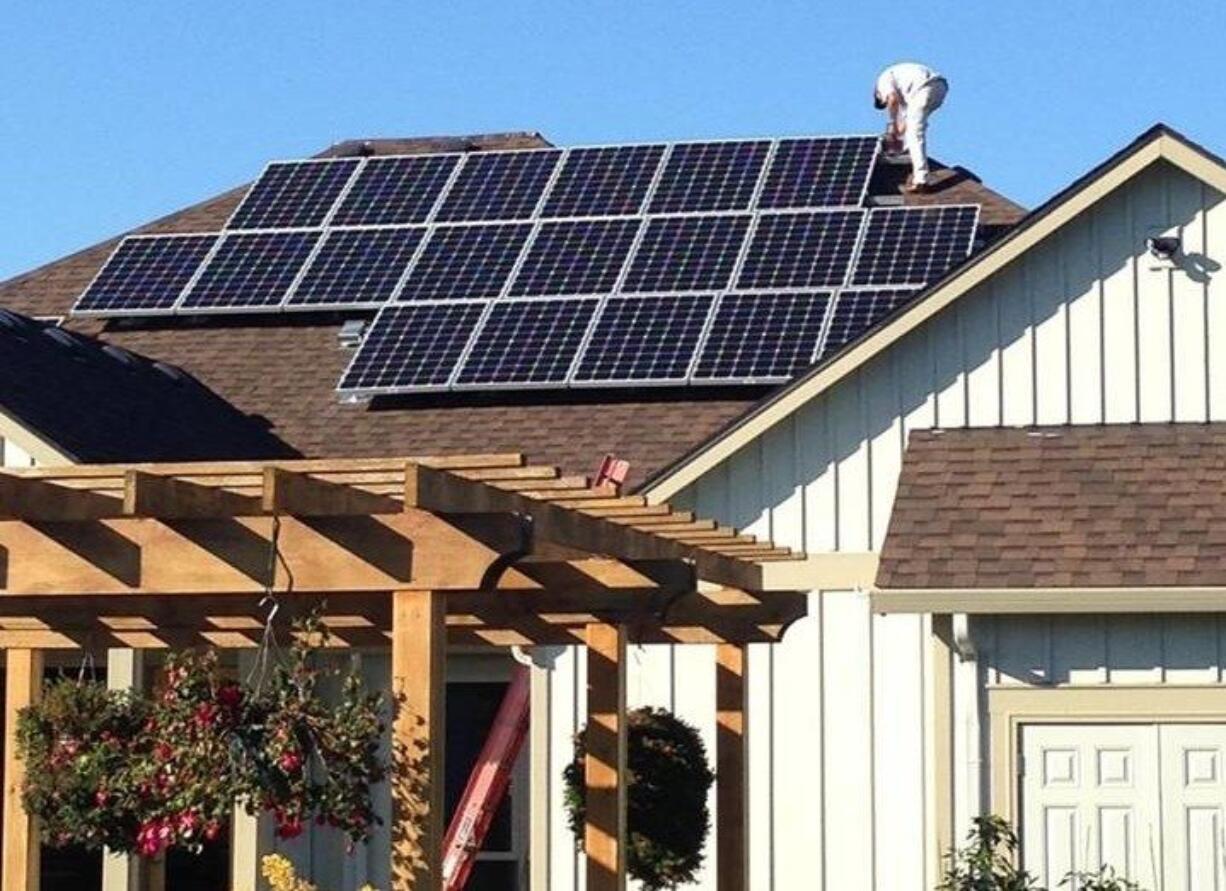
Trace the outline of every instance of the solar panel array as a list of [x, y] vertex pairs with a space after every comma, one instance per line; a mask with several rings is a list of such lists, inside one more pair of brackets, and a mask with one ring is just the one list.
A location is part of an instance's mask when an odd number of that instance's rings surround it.
[[270, 164], [220, 233], [132, 236], [124, 240], [76, 304], [76, 313], [105, 316], [337, 310], [379, 310], [339, 388], [364, 393], [479, 387], [501, 388], [783, 381], [838, 348], [968, 255], [976, 232], [978, 207], [868, 208], [864, 199], [879, 147], [876, 137], [821, 137], [313, 160]]

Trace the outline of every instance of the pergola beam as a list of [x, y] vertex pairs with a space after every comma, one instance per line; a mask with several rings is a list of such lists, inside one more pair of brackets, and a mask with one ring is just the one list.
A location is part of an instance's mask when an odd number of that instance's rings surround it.
[[265, 513], [306, 517], [394, 514], [403, 511], [403, 505], [394, 498], [353, 487], [319, 479], [303, 472], [292, 471], [278, 467], [267, 467], [263, 474], [262, 506]]
[[124, 516], [175, 519], [231, 517], [260, 515], [263, 511], [259, 498], [235, 493], [225, 489], [186, 481], [175, 477], [138, 470], [128, 470], [125, 475], [123, 510]]
[[0, 478], [0, 518], [23, 520], [27, 519], [54, 522], [83, 521], [122, 516], [123, 502], [118, 498], [92, 492], [83, 492], [52, 482], [3, 474]]

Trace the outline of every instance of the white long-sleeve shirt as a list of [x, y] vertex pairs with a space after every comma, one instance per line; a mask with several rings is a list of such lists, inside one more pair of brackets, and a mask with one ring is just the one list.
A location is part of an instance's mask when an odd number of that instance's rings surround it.
[[882, 71], [876, 82], [876, 93], [884, 100], [895, 92], [899, 94], [904, 105], [908, 103], [911, 96], [924, 86], [941, 77], [939, 73], [919, 63], [903, 62], [891, 66]]

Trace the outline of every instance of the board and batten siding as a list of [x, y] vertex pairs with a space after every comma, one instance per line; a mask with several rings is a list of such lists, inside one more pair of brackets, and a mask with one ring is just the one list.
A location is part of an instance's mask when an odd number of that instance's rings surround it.
[[[907, 434], [925, 428], [1226, 420], [1226, 272], [1226, 208], [1219, 193], [1164, 161], [1152, 166], [682, 491], [672, 503], [810, 553], [877, 550], [886, 530]], [[927, 618], [907, 615], [873, 616], [864, 592], [830, 591], [810, 595], [810, 614], [790, 629], [782, 645], [751, 647], [749, 707], [751, 886], [756, 890], [883, 888], [914, 891], [930, 887], [940, 861], [931, 838], [935, 805], [927, 768], [933, 746]], [[547, 870], [534, 863], [534, 889], [581, 888], [579, 860], [561, 815], [558, 777], [574, 730], [583, 723], [581, 661], [568, 652], [539, 683], [549, 685], [549, 729], [548, 785], [549, 823]], [[709, 648], [660, 645], [631, 652], [630, 698], [673, 707], [696, 722], [712, 748], [713, 654]], [[1145, 238], [1170, 231], [1182, 236], [1185, 259], [1178, 270], [1154, 270]], [[981, 751], [962, 729], [954, 738], [955, 756], [968, 777], [980, 768]], [[958, 815], [974, 807], [970, 782], [959, 786]], [[713, 889], [716, 865], [712, 845], [700, 889]], [[977, 690], [978, 678], [956, 676], [955, 697]]]

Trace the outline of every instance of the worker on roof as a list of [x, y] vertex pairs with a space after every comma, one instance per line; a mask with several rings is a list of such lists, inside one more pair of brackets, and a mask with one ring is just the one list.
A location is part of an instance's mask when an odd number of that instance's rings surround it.
[[884, 70], [877, 79], [874, 89], [874, 107], [887, 110], [888, 120], [886, 133], [887, 143], [901, 141], [910, 155], [913, 171], [909, 183], [904, 186], [906, 191], [919, 192], [926, 190], [929, 173], [926, 149], [927, 122], [931, 114], [942, 105], [948, 90], [948, 82], [942, 75], [919, 63], [905, 62], [892, 65]]

